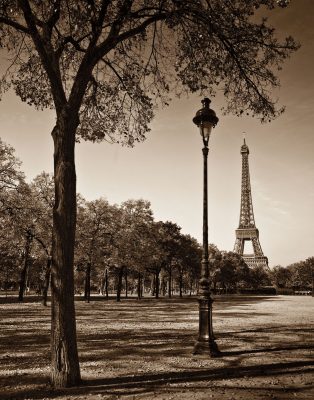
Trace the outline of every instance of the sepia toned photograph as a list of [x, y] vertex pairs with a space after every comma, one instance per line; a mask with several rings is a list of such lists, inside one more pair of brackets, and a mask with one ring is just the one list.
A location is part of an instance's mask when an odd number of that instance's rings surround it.
[[314, 0], [0, 0], [0, 400], [209, 400], [312, 400], [314, 396], [314, 42]]

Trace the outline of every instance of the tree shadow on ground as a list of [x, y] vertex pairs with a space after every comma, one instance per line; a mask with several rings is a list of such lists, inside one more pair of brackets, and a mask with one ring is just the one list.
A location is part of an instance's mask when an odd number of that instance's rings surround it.
[[[133, 301], [135, 304], [142, 305], [147, 304], [148, 306], [157, 305], [159, 306], [163, 304], [169, 306], [169, 304], [174, 304], [178, 303], [183, 304], [197, 303], [197, 295], [179, 297], [175, 295], [170, 298], [168, 297], [161, 297], [157, 299], [155, 297], [147, 295], [139, 300], [134, 296], [122, 297], [120, 302], [116, 302], [116, 295], [110, 295], [108, 299], [106, 297], [99, 295], [92, 295], [88, 304], [85, 300], [83, 296], [75, 296], [75, 302], [89, 305], [94, 302], [103, 302], [104, 304], [109, 303], [125, 305]], [[223, 303], [223, 308], [227, 305], [237, 306], [244, 303], [248, 305], [253, 303], [262, 302], [266, 300], [273, 301], [280, 298], [277, 296], [253, 295], [250, 296], [246, 295], [231, 294], [229, 295], [214, 295], [212, 296], [215, 302], [219, 303]], [[19, 303], [17, 294], [13, 295], [9, 293], [8, 295], [0, 295], [0, 304], [11, 304], [18, 303], [16, 304], [41, 303], [42, 299], [42, 295], [33, 294], [25, 295], [23, 301]], [[50, 296], [48, 296], [48, 303], [51, 301]]]
[[[23, 310], [19, 304], [1, 308], [2, 314], [0, 352], [10, 353], [7, 359], [0, 356], [4, 362], [0, 367], [0, 371], [8, 372], [11, 376], [5, 376], [0, 382], [5, 382], [7, 393], [0, 393], [0, 398], [4, 400], [55, 398], [59, 396], [91, 395], [118, 396], [143, 394], [147, 399], [154, 390], [167, 390], [167, 385], [171, 385], [171, 390], [182, 390], [182, 385], [205, 381], [211, 387], [225, 379], [236, 379], [249, 377], [278, 376], [296, 376], [302, 368], [302, 374], [314, 374], [314, 361], [310, 361], [314, 349], [312, 325], [301, 319], [298, 325], [292, 324], [287, 317], [278, 321], [268, 317], [271, 313], [270, 306], [268, 314], [263, 307], [251, 308], [252, 304], [268, 301], [277, 301], [276, 297], [254, 296], [235, 296], [231, 298], [219, 298], [215, 303], [214, 315], [215, 319], [214, 328], [222, 355], [218, 362], [192, 357], [193, 345], [197, 335], [198, 310], [195, 299], [146, 299], [140, 302], [134, 299], [117, 303], [113, 301], [99, 301], [90, 303], [78, 302], [77, 309], [79, 352], [83, 375], [91, 377], [100, 376], [100, 378], [86, 380], [82, 386], [61, 391], [53, 391], [47, 385], [49, 334], [49, 308], [44, 308], [37, 304], [25, 304]], [[239, 313], [234, 307], [243, 307], [243, 313]], [[228, 314], [228, 325], [223, 323]], [[149, 368], [140, 368], [145, 363]], [[283, 361], [279, 363], [278, 353]], [[14, 370], [20, 372], [14, 375]], [[216, 333], [216, 320], [218, 327]]]
[[[301, 367], [303, 374], [314, 374], [314, 361], [297, 361], [295, 362], [270, 364], [266, 364], [233, 368], [201, 369], [194, 371], [189, 370], [174, 372], [142, 374], [112, 378], [104, 378], [92, 379], [83, 381], [81, 386], [62, 390], [53, 390], [46, 386], [36, 390], [17, 391], [13, 394], [8, 393], [3, 395], [0, 399], [5, 400], [12, 399], [16, 400], [30, 398], [34, 400], [45, 398], [52, 399], [61, 396], [67, 396], [74, 395], [78, 396], [95, 395], [112, 395], [120, 396], [134, 394], [142, 394], [157, 390], [165, 386], [170, 384], [172, 391], [178, 391], [182, 390], [181, 384], [187, 384], [201, 382], [206, 382], [206, 388], [209, 388], [219, 381], [226, 379], [232, 380], [232, 379], [260, 377], [274, 377], [282, 375], [287, 375], [291, 376], [299, 374]], [[314, 388], [313, 384], [307, 387], [309, 391]], [[297, 391], [295, 387], [290, 390]]]
[[38, 295], [28, 295], [24, 296], [23, 300], [21, 303], [18, 299], [18, 295], [12, 295], [10, 294], [6, 296], [5, 295], [1, 295], [0, 298], [0, 304], [11, 304], [18, 303], [16, 304], [31, 303], [40, 303], [42, 299], [42, 297]]
[[[226, 356], [232, 356], [249, 354], [268, 353], [276, 352], [289, 351], [287, 352], [302, 350], [314, 350], [314, 344], [312, 345], [297, 345], [287, 346], [267, 347], [259, 349], [237, 350], [225, 351], [221, 352], [221, 357]], [[313, 364], [314, 366], [314, 362], [313, 360]]]
[[[133, 359], [139, 359], [143, 357], [157, 358], [163, 358], [166, 362], [167, 358], [178, 356], [190, 356], [196, 336], [195, 332], [188, 330], [183, 331], [172, 327], [167, 329], [156, 328], [155, 330], [144, 328], [140, 330], [125, 329], [120, 331], [109, 331], [84, 334], [79, 334], [80, 348], [80, 357], [82, 361], [94, 361], [108, 359], [118, 361], [123, 361], [127, 354], [132, 355]], [[314, 343], [311, 344], [312, 329], [290, 329], [292, 327], [282, 326], [278, 330], [276, 326], [270, 326], [262, 329], [258, 328], [256, 330], [229, 332], [217, 335], [217, 341], [221, 343], [224, 348], [222, 352], [222, 356], [232, 356], [253, 353], [262, 353], [282, 351], [311, 350], [314, 348]], [[292, 344], [290, 338], [283, 342], [280, 336], [276, 338], [276, 334], [284, 335], [287, 338], [300, 334], [300, 338], [294, 338]], [[304, 336], [306, 332], [309, 337], [306, 344], [304, 344]], [[241, 349], [244, 344], [250, 345], [250, 349]], [[234, 350], [229, 350], [231, 345]]]

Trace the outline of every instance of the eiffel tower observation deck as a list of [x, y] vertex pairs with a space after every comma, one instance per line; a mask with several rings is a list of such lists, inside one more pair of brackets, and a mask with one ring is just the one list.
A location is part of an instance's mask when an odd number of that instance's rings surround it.
[[[249, 267], [262, 266], [268, 269], [268, 259], [264, 256], [259, 239], [259, 232], [255, 225], [252, 200], [249, 169], [249, 162], [248, 158], [249, 154], [249, 150], [244, 138], [244, 142], [241, 147], [242, 163], [241, 199], [240, 214], [239, 226], [236, 230], [236, 239], [234, 247], [234, 252], [242, 256], [242, 257]], [[245, 242], [248, 241], [252, 242], [253, 254], [244, 254]]]

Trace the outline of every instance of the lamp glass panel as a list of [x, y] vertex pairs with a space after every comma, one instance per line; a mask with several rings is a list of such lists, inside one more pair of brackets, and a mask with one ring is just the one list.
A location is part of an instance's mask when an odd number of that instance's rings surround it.
[[200, 132], [203, 137], [205, 140], [209, 140], [210, 135], [213, 127], [213, 123], [208, 121], [204, 121], [200, 126]]

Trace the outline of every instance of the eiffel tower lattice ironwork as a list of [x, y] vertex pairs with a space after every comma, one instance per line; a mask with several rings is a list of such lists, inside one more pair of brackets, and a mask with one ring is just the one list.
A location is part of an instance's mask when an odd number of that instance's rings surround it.
[[[268, 268], [268, 259], [264, 256], [259, 239], [259, 232], [255, 225], [252, 200], [250, 180], [248, 155], [249, 157], [249, 150], [244, 138], [244, 142], [241, 147], [242, 163], [241, 201], [239, 226], [236, 230], [236, 239], [234, 248], [234, 252], [240, 254], [249, 267], [251, 267], [259, 265]], [[246, 241], [251, 241], [254, 254], [244, 254], [244, 246]]]

